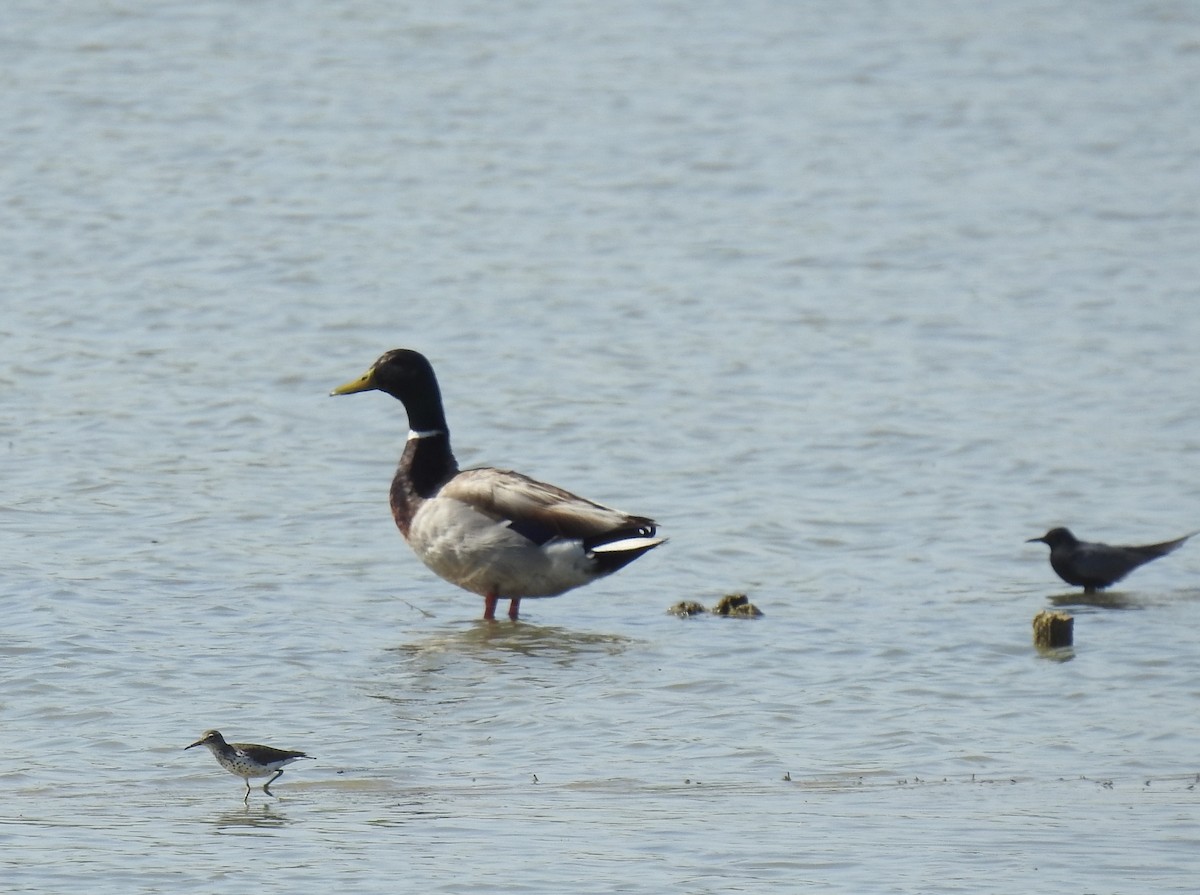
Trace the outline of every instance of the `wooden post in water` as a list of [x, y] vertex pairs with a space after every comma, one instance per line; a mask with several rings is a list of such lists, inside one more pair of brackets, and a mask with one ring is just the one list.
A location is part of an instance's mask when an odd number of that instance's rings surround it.
[[1034, 642], [1035, 646], [1040, 649], [1053, 649], [1073, 646], [1073, 617], [1064, 612], [1043, 610], [1035, 616], [1032, 623]]

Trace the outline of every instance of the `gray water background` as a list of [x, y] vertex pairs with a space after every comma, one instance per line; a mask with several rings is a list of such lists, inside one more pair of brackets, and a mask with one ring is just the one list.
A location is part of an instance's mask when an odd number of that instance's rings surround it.
[[[4, 583], [0, 654], [0, 877], [7, 892], [793, 892], [1193, 892], [1199, 872], [1200, 543], [1142, 569], [1101, 599], [1084, 602], [1051, 574], [1044, 547], [1022, 543], [1057, 523], [1113, 543], [1168, 539], [1200, 527], [1197, 346], [1200, 341], [1200, 8], [1188, 2], [800, 3], [163, 3], [7, 3], [0, 17], [0, 394], [0, 558]], [[520, 624], [480, 622], [481, 601], [434, 578], [410, 554], [389, 520], [385, 491], [406, 430], [401, 407], [380, 394], [328, 399], [327, 391], [397, 344], [424, 350], [438, 368], [460, 461], [510, 466], [659, 521], [670, 542], [614, 577], [557, 599], [526, 603]], [[201, 750], [181, 751], [206, 728], [315, 755], [251, 798]], [[667, 616], [669, 604], [745, 590], [766, 615], [757, 622]], [[1056, 604], [1075, 614], [1076, 650], [1046, 657], [1031, 648], [1030, 618]]]

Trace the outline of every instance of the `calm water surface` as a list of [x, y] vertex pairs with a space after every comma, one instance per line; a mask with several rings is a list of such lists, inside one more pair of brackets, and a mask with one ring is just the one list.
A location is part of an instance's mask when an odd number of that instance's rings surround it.
[[[1199, 872], [1200, 544], [1137, 572], [1110, 594], [1084, 604], [1054, 577], [1034, 536], [1063, 523], [1084, 537], [1122, 542], [1163, 540], [1200, 527], [1196, 285], [1200, 280], [1200, 14], [1190, 3], [796, 4], [246, 4], [8, 4], [3, 27], [0, 359], [4, 621], [0, 647], [0, 870], [7, 892], [295, 891], [428, 892], [1192, 892]], [[397, 344], [423, 349], [439, 369], [460, 461], [511, 466], [660, 521], [671, 543], [612, 578], [557, 600], [527, 602], [521, 623], [482, 624], [480, 601], [437, 580], [410, 555], [391, 524], [385, 492], [407, 426], [399, 405], [379, 393], [329, 401], [327, 391]], [[206, 728], [315, 755], [243, 805], [240, 782], [187, 746]], [[745, 590], [766, 614], [759, 622], [668, 616], [669, 604]], [[1076, 650], [1047, 658], [1030, 647], [1031, 616], [1056, 604], [1076, 615]]]

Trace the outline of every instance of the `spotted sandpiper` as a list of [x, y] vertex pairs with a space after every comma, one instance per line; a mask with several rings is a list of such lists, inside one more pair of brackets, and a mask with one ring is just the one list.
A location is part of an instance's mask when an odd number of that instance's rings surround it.
[[183, 751], [202, 745], [208, 748], [222, 767], [232, 774], [243, 778], [246, 783], [246, 801], [250, 793], [250, 778], [273, 775], [263, 786], [263, 791], [270, 796], [269, 785], [281, 775], [285, 766], [295, 761], [310, 757], [305, 752], [284, 750], [263, 745], [243, 743], [227, 743], [218, 730], [207, 730], [199, 740], [187, 747]]

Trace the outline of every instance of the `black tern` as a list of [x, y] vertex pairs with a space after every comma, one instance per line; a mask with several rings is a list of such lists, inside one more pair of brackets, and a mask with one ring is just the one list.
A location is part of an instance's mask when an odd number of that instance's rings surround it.
[[1120, 580], [1136, 568], [1173, 551], [1184, 544], [1195, 532], [1172, 541], [1142, 546], [1115, 546], [1078, 540], [1068, 529], [1060, 527], [1051, 530], [1041, 537], [1029, 539], [1026, 543], [1041, 542], [1050, 546], [1050, 562], [1055, 572], [1069, 584], [1083, 587], [1085, 593], [1091, 594]]

